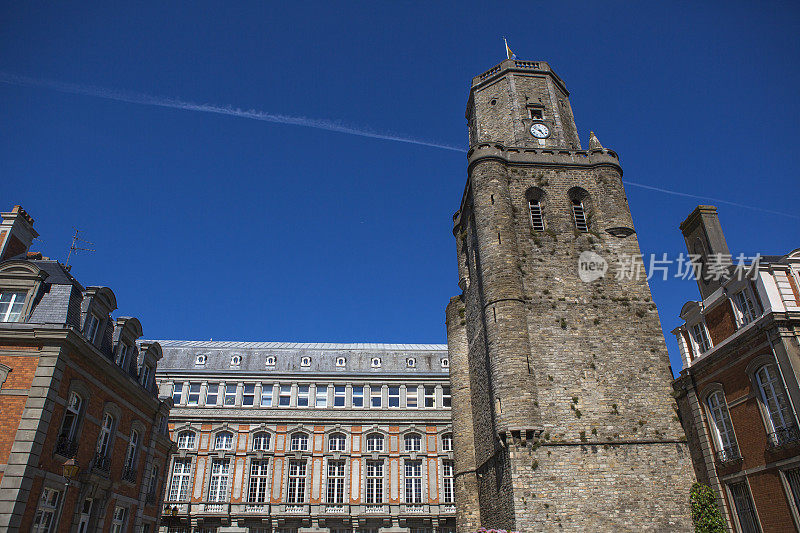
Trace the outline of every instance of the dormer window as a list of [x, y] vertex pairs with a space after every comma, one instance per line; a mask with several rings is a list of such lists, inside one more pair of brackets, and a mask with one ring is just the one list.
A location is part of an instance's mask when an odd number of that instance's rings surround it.
[[307, 356], [305, 356], [301, 358], [301, 367], [310, 367], [311, 365], [311, 358]]
[[336, 366], [339, 367], [344, 367], [346, 364], [346, 358], [344, 357], [337, 357], [336, 362]]
[[732, 299], [733, 301], [739, 318], [740, 326], [743, 326], [755, 320], [756, 316], [756, 311], [747, 289], [745, 289], [735, 294]]
[[276, 364], [276, 357], [274, 356], [267, 356], [266, 359], [266, 363], [265, 361], [266, 366], [275, 366]]
[[382, 363], [381, 362], [381, 358], [377, 357], [373, 357], [371, 360], [371, 367], [374, 368], [380, 368]]
[[441, 367], [445, 369], [449, 368], [449, 358], [445, 357], [441, 359]]
[[17, 322], [20, 318], [25, 301], [26, 296], [26, 292], [11, 292], [3, 291], [0, 295], [0, 322]]
[[235, 355], [231, 357], [231, 366], [239, 366], [241, 363], [241, 356], [239, 355]]
[[116, 364], [125, 370], [125, 366], [128, 360], [128, 354], [131, 349], [132, 348], [123, 342], [119, 342], [119, 346], [116, 360]]
[[87, 339], [90, 343], [95, 344], [96, 339], [99, 328], [100, 322], [100, 318], [93, 313], [89, 313], [86, 319], [85, 329], [85, 335]]
[[410, 357], [406, 359], [406, 364], [407, 368], [415, 368], [416, 366], [416, 360], [414, 357]]
[[196, 356], [195, 361], [195, 365], [201, 365], [199, 366], [205, 365], [207, 360], [207, 356], [204, 354], [200, 354]]
[[141, 384], [145, 389], [149, 388], [150, 377], [152, 373], [152, 368], [148, 365], [144, 365], [142, 369], [141, 376]]

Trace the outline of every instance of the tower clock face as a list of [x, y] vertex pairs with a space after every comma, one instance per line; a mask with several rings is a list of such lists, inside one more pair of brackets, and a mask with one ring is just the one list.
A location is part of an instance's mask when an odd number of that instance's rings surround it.
[[533, 123], [530, 128], [530, 133], [535, 137], [541, 139], [547, 138], [550, 134], [550, 131], [547, 125], [540, 123]]

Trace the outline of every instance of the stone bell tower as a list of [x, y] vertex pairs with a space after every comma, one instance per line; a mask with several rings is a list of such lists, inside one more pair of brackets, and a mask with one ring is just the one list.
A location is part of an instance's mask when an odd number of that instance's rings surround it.
[[[469, 127], [468, 179], [454, 223], [461, 295], [451, 299], [446, 312], [451, 369], [458, 533], [473, 531], [480, 526], [528, 531], [690, 531], [689, 489], [694, 478], [685, 439], [670, 392], [672, 375], [659, 318], [641, 264], [639, 247], [621, 178], [623, 173], [616, 153], [604, 148], [592, 133], [587, 150], [581, 148], [566, 86], [546, 62], [507, 60], [473, 79], [466, 114]], [[626, 275], [618, 276], [618, 266], [628, 263]]]

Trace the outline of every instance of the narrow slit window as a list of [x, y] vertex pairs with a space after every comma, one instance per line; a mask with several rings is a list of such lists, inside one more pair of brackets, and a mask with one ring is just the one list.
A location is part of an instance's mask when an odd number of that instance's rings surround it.
[[573, 198], [572, 203], [573, 213], [576, 227], [578, 231], [583, 232], [588, 232], [588, 225], [586, 217], [585, 208], [583, 202]]

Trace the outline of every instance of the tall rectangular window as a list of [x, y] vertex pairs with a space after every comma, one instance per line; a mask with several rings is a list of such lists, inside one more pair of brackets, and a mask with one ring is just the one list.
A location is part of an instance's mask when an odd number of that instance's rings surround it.
[[260, 403], [261, 407], [272, 407], [273, 399], [273, 385], [271, 384], [262, 383], [261, 394], [261, 401]]
[[255, 395], [255, 384], [250, 383], [248, 384], [244, 384], [243, 389], [243, 394], [242, 405], [247, 407], [251, 407], [254, 405]]
[[54, 525], [54, 519], [57, 511], [61, 495], [59, 491], [48, 487], [44, 487], [42, 492], [34, 519], [32, 531], [38, 533], [50, 533]]
[[448, 386], [442, 386], [442, 406], [447, 408], [451, 407], [451, 388]]
[[115, 420], [113, 416], [105, 412], [98, 439], [97, 448], [98, 456], [105, 457], [109, 454], [112, 435], [113, 435]]
[[344, 407], [346, 398], [346, 387], [343, 385], [335, 385], [334, 388], [334, 407]]
[[379, 461], [366, 461], [366, 504], [379, 504], [383, 503], [383, 462]]
[[323, 408], [327, 407], [327, 385], [316, 385], [316, 400], [315, 405], [319, 408]]
[[422, 503], [422, 463], [418, 460], [413, 461], [409, 460], [405, 460], [405, 503]]
[[701, 354], [710, 349], [711, 345], [705, 326], [702, 322], [693, 325], [691, 329], [692, 336], [698, 349]]
[[382, 406], [381, 385], [371, 385], [370, 388], [371, 403], [371, 407], [376, 408], [381, 408]]
[[352, 407], [364, 407], [364, 386], [352, 386]]
[[755, 320], [756, 316], [755, 308], [746, 289], [734, 294], [733, 301], [738, 313], [740, 322], [741, 325], [745, 325]]
[[89, 498], [85, 498], [81, 506], [81, 509], [79, 521], [77, 529], [77, 533], [87, 533], [93, 505], [93, 499]]
[[344, 503], [345, 469], [345, 462], [342, 460], [330, 460], [328, 463], [327, 490], [327, 503]]
[[305, 503], [305, 494], [306, 474], [307, 466], [305, 460], [290, 460], [289, 465], [287, 503]]
[[784, 472], [785, 477], [790, 488], [791, 495], [796, 509], [800, 512], [800, 468], [793, 468]]
[[82, 398], [74, 392], [71, 392], [68, 402], [65, 409], [65, 413], [62, 420], [61, 430], [59, 433], [59, 441], [71, 441], [75, 438], [78, 422], [83, 404]]
[[435, 408], [435, 386], [424, 386], [424, 406], [427, 408]]
[[191, 477], [191, 459], [187, 458], [175, 458], [173, 465], [168, 501], [183, 501], [187, 499]]
[[767, 417], [767, 430], [774, 445], [783, 445], [792, 440], [795, 426], [794, 418], [791, 411], [791, 407], [776, 365], [771, 362], [760, 367], [755, 373], [756, 380], [759, 390], [762, 402], [765, 408]]
[[179, 381], [173, 382], [173, 393], [172, 393], [174, 405], [179, 405], [182, 403], [183, 393], [183, 382]]
[[399, 407], [400, 403], [400, 388], [397, 386], [388, 386], [388, 407]]
[[309, 391], [310, 385], [298, 385], [298, 389], [297, 406], [300, 407], [309, 407]]
[[17, 322], [21, 316], [21, 312], [25, 302], [26, 294], [25, 292], [9, 292], [3, 291], [0, 295], [0, 322]]
[[189, 382], [189, 388], [187, 404], [195, 406], [198, 405], [199, 401], [201, 387], [201, 383], [197, 382]]
[[229, 476], [229, 459], [213, 459], [211, 466], [211, 473], [209, 485], [208, 501], [213, 502], [224, 502], [228, 500]]
[[454, 490], [453, 477], [454, 469], [452, 461], [443, 461], [443, 503], [454, 503]]
[[406, 390], [406, 408], [418, 408], [418, 386], [408, 386]]
[[237, 384], [225, 384], [224, 403], [225, 406], [235, 406], [236, 402], [236, 396]]
[[263, 460], [253, 459], [250, 466], [250, 473], [248, 489], [248, 501], [255, 503], [262, 503], [266, 502], [268, 478], [268, 460], [264, 459]]
[[219, 389], [219, 383], [215, 382], [209, 382], [207, 388], [206, 396], [205, 401], [205, 405], [210, 406], [215, 406], [217, 405]]
[[290, 406], [291, 396], [291, 385], [280, 385], [279, 396], [279, 406], [286, 407]]
[[529, 207], [531, 222], [532, 227], [534, 231], [544, 231], [544, 224], [543, 220], [542, 209], [539, 200], [529, 200]]
[[121, 533], [125, 531], [125, 525], [127, 514], [127, 509], [121, 506], [117, 506], [114, 511], [111, 524], [110, 533]]
[[742, 533], [760, 533], [761, 529], [758, 521], [749, 490], [745, 481], [728, 485], [730, 490], [733, 500], [736, 513]]
[[588, 225], [584, 206], [582, 201], [576, 199], [572, 199], [572, 205], [574, 218], [576, 229], [580, 232], [588, 232]]
[[100, 320], [95, 314], [89, 313], [86, 319], [85, 326], [85, 335], [90, 343], [94, 344], [96, 339], [99, 328]]

